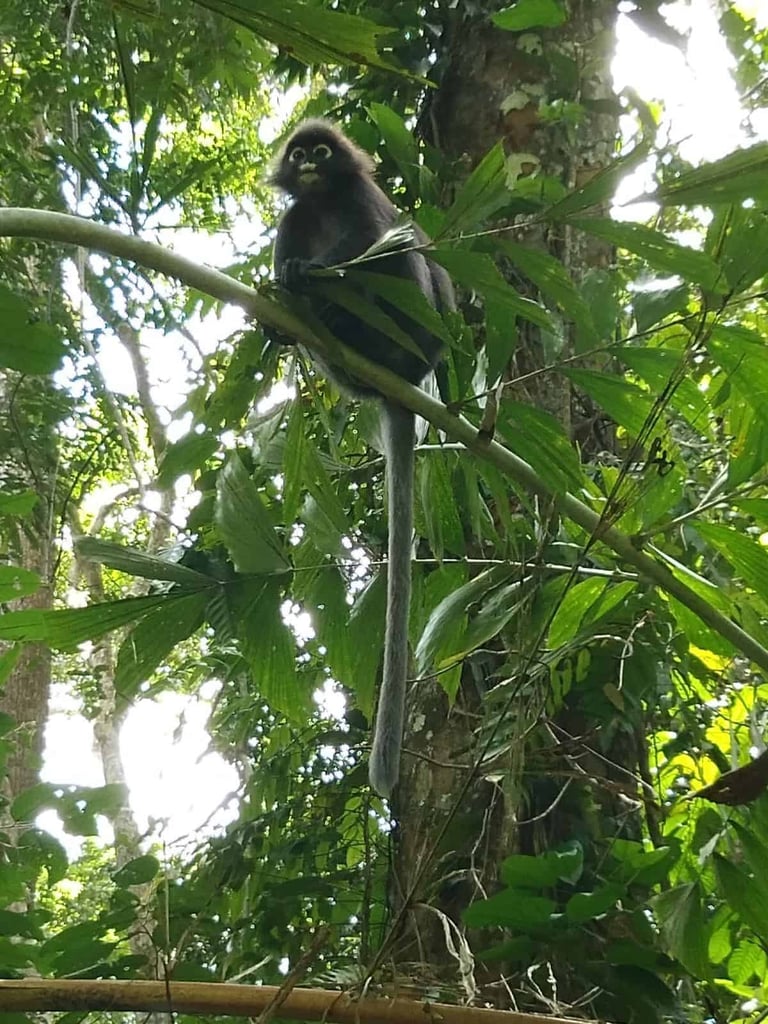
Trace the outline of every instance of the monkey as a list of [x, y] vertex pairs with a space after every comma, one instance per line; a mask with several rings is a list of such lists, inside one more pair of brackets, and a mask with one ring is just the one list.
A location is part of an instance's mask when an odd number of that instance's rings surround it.
[[[312, 297], [311, 269], [338, 265], [362, 254], [400, 219], [399, 211], [374, 180], [375, 162], [327, 119], [310, 119], [299, 125], [278, 153], [269, 182], [287, 193], [293, 200], [279, 221], [274, 248], [275, 279], [287, 290], [308, 294], [311, 306], [333, 335], [358, 353], [396, 373], [411, 384], [418, 384], [439, 363], [443, 341], [386, 302], [377, 299], [378, 306], [408, 333], [422, 355], [408, 349], [340, 307]], [[388, 571], [383, 669], [369, 763], [369, 780], [375, 792], [389, 798], [398, 780], [405, 711], [413, 520], [415, 420], [412, 412], [391, 401], [337, 367], [322, 367], [343, 390], [363, 399], [377, 396], [381, 402], [388, 502]], [[373, 270], [414, 281], [429, 303], [439, 312], [456, 308], [453, 287], [446, 271], [419, 251], [410, 250], [386, 255], [372, 263]], [[414, 225], [416, 241], [426, 244], [427, 236]]]

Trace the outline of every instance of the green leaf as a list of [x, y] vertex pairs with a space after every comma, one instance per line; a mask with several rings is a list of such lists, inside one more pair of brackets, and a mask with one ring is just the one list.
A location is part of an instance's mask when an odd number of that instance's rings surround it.
[[0, 367], [10, 368], [26, 374], [50, 375], [57, 370], [66, 351], [66, 347], [58, 330], [52, 325], [32, 319], [26, 303], [8, 288], [0, 286], [0, 322], [3, 326], [0, 336]]
[[[387, 301], [404, 313], [417, 324], [443, 340], [447, 344], [451, 344], [452, 336], [441, 316], [428, 301], [421, 289], [414, 281], [407, 280], [387, 274], [373, 272], [366, 270], [351, 270], [346, 272], [346, 277], [361, 290], [371, 293]], [[373, 261], [368, 265], [374, 269], [377, 263]]]
[[612, 419], [628, 429], [630, 433], [636, 437], [641, 435], [646, 423], [654, 410], [654, 403], [650, 395], [637, 386], [617, 376], [581, 369], [563, 367], [561, 372], [570, 378], [594, 399]]
[[412, 188], [416, 188], [419, 162], [419, 148], [413, 136], [406, 126], [403, 120], [392, 107], [379, 103], [371, 103], [367, 109], [383, 138], [389, 155], [393, 159], [405, 180]]
[[[356, 599], [349, 616], [349, 634], [355, 646], [353, 672], [340, 681], [354, 689], [357, 705], [370, 720], [375, 703], [376, 686], [383, 650], [386, 597], [386, 574], [379, 571]], [[357, 638], [365, 638], [365, 642], [356, 643]]]
[[584, 861], [583, 850], [580, 844], [574, 843], [565, 849], [545, 851], [536, 856], [516, 854], [505, 858], [501, 863], [500, 872], [501, 881], [509, 887], [542, 889], [552, 887], [562, 880], [575, 883], [581, 875]]
[[[350, 312], [361, 321], [387, 337], [409, 352], [419, 356], [424, 360], [425, 373], [429, 365], [422, 351], [409, 333], [402, 327], [379, 305], [375, 304], [372, 299], [359, 291], [359, 287], [351, 287], [346, 283], [327, 279], [321, 283], [318, 278], [318, 283], [312, 286], [313, 293]], [[343, 275], [351, 279], [358, 278], [362, 282], [363, 277], [360, 271], [343, 270]], [[338, 357], [333, 360], [343, 367], [344, 361], [342, 354], [339, 350]]]
[[195, 474], [219, 448], [219, 441], [213, 434], [206, 432], [199, 433], [190, 432], [176, 442], [168, 446], [164, 451], [159, 465], [156, 483], [160, 489], [169, 488], [183, 474]]
[[41, 642], [56, 649], [69, 650], [86, 641], [94, 639], [140, 618], [167, 600], [165, 593], [102, 603], [79, 609], [45, 610], [33, 609], [9, 612], [0, 617], [0, 639], [12, 641]]
[[480, 950], [475, 953], [476, 958], [485, 963], [491, 963], [504, 961], [529, 965], [534, 956], [534, 943], [532, 939], [526, 936], [517, 936], [509, 940], [488, 948]]
[[674, 850], [669, 846], [646, 850], [640, 842], [616, 838], [611, 845], [611, 856], [617, 862], [610, 874], [610, 879], [628, 884], [637, 884], [654, 885], [664, 879], [673, 865], [675, 857]]
[[434, 249], [429, 255], [446, 269], [454, 281], [469, 290], [474, 290], [494, 301], [502, 308], [506, 309], [510, 317], [519, 316], [536, 324], [552, 333], [556, 333], [554, 324], [549, 313], [539, 304], [519, 294], [504, 279], [489, 255], [471, 250], [456, 250]]
[[718, 326], [712, 330], [709, 340], [708, 348], [713, 358], [728, 374], [731, 387], [737, 387], [740, 399], [749, 404], [762, 423], [768, 422], [768, 348], [763, 337], [758, 333], [739, 326]]
[[700, 536], [713, 546], [733, 567], [737, 574], [768, 603], [768, 551], [754, 539], [729, 527], [717, 524], [697, 522], [695, 527]]
[[158, 874], [160, 870], [160, 864], [154, 856], [147, 854], [130, 860], [121, 868], [112, 875], [113, 883], [120, 888], [126, 888], [151, 882]]
[[582, 351], [597, 344], [598, 336], [589, 306], [575, 286], [562, 262], [547, 252], [501, 239], [498, 244], [501, 249], [521, 272], [532, 281], [546, 297], [554, 301], [566, 316], [572, 320], [580, 336], [577, 342], [577, 350]]
[[526, 932], [531, 930], [536, 931], [551, 925], [557, 906], [554, 901], [543, 897], [534, 897], [527, 893], [518, 889], [506, 889], [484, 900], [475, 901], [463, 913], [463, 920], [469, 927], [501, 927]]
[[416, 648], [415, 657], [419, 672], [423, 674], [431, 665], [442, 669], [465, 654], [460, 641], [465, 633], [468, 612], [472, 607], [506, 581], [513, 575], [514, 570], [506, 566], [497, 566], [482, 573], [447, 596], [431, 613]]
[[419, 460], [417, 470], [418, 488], [421, 500], [421, 513], [425, 526], [425, 531], [431, 549], [438, 560], [442, 559], [446, 549], [453, 555], [460, 555], [465, 553], [464, 533], [454, 491], [453, 476], [456, 460], [453, 453], [429, 452], [427, 457]]
[[[348, 470], [321, 453], [307, 432], [306, 422], [297, 414], [296, 421], [291, 413], [286, 441], [295, 441], [298, 457], [286, 449], [283, 462], [287, 488], [289, 475], [299, 474], [300, 481], [292, 480], [290, 489], [294, 490], [301, 486], [309, 493], [301, 508], [300, 516], [318, 550], [344, 558], [348, 557], [348, 551], [343, 547], [342, 538], [348, 536], [352, 530], [347, 514], [329, 477], [326, 464], [336, 473], [341, 468], [344, 476]], [[286, 504], [285, 519], [289, 522], [294, 521]], [[357, 415], [357, 425], [360, 430], [362, 410]], [[300, 429], [302, 433], [301, 441], [295, 438]], [[374, 417], [378, 417], [379, 409], [373, 409]], [[366, 410], [374, 404], [367, 403]]]
[[42, 940], [44, 934], [36, 921], [34, 913], [8, 910], [3, 908], [0, 912], [0, 935], [31, 937]]
[[550, 626], [548, 643], [551, 649], [555, 649], [564, 645], [573, 639], [579, 632], [582, 627], [587, 627], [598, 621], [623, 601], [636, 587], [635, 582], [625, 581], [617, 583], [598, 577], [592, 577], [581, 581], [570, 587], [561, 601]]
[[570, 897], [565, 906], [565, 916], [571, 923], [578, 924], [601, 917], [617, 907], [618, 902], [627, 896], [625, 887], [614, 884], [608, 884], [598, 888], [593, 892], [577, 893]]
[[445, 215], [445, 220], [441, 234], [454, 235], [476, 227], [511, 200], [507, 182], [506, 160], [502, 144], [498, 143], [488, 151], [463, 184]]
[[708, 290], [724, 293], [728, 287], [722, 270], [706, 253], [677, 243], [660, 232], [641, 224], [613, 221], [606, 218], [585, 218], [581, 219], [571, 219], [570, 223], [584, 231], [639, 256], [651, 266], [671, 275], [677, 275], [688, 281], [699, 283]]
[[594, 206], [601, 208], [612, 200], [619, 182], [646, 159], [650, 151], [650, 144], [644, 140], [625, 156], [609, 164], [587, 181], [584, 185], [570, 193], [545, 211], [546, 218], [553, 220], [561, 220]]
[[0, 565], [0, 601], [9, 602], [36, 592], [40, 585], [40, 576], [36, 573], [16, 566]]
[[618, 275], [599, 267], [592, 267], [582, 277], [580, 290], [591, 311], [598, 337], [614, 338], [617, 324], [624, 320], [626, 299], [620, 291]]
[[737, 204], [718, 208], [707, 232], [706, 249], [714, 253], [725, 274], [728, 283], [735, 293], [741, 293], [763, 276], [768, 265], [768, 220], [763, 209]]
[[298, 682], [296, 672], [296, 642], [282, 618], [280, 609], [282, 594], [278, 580], [265, 578], [258, 582], [244, 617], [239, 624], [239, 634], [244, 653], [249, 663], [255, 689], [269, 703], [270, 707], [296, 722], [303, 721], [308, 711], [310, 694]]
[[315, 575], [305, 599], [305, 603], [312, 616], [312, 621], [326, 651], [325, 659], [334, 678], [341, 681], [354, 680], [359, 649], [349, 628], [351, 609], [347, 601], [348, 587], [342, 572], [334, 565], [325, 565]]
[[[23, 649], [23, 645], [18, 645], [10, 646], [0, 652], [0, 688], [5, 683], [16, 666]], [[4, 719], [0, 714], [0, 736], [6, 731], [3, 727]]]
[[616, 357], [624, 365], [638, 374], [649, 387], [650, 394], [660, 394], [668, 385], [671, 380], [677, 378], [676, 385], [670, 396], [670, 405], [680, 413], [693, 426], [697, 428], [701, 426], [701, 417], [707, 414], [709, 408], [706, 396], [689, 376], [680, 379], [682, 353], [656, 348], [644, 348], [624, 346], [616, 349]]
[[291, 405], [286, 430], [286, 441], [283, 452], [283, 502], [285, 522], [292, 522], [296, 519], [301, 495], [306, 485], [306, 474], [304, 470], [304, 450], [306, 438], [306, 428], [302, 403], [299, 399]]
[[191, 635], [202, 625], [209, 594], [202, 590], [191, 594], [177, 591], [168, 594], [163, 605], [146, 615], [124, 640], [118, 653], [115, 680], [116, 689], [124, 699], [135, 694], [139, 686], [150, 678], [153, 672], [176, 646]]
[[106, 960], [118, 941], [107, 942], [104, 938], [104, 927], [101, 921], [94, 920], [77, 923], [64, 928], [46, 941], [42, 946], [41, 953], [53, 974], [62, 975], [82, 972]]
[[360, 16], [309, 5], [298, 0], [282, 0], [278, 5], [269, 0], [199, 0], [201, 5], [237, 22], [272, 43], [285, 53], [309, 66], [323, 64], [357, 65], [366, 64], [396, 72], [403, 73], [380, 56], [377, 47], [378, 38], [384, 32], [391, 31]]
[[763, 980], [767, 964], [766, 952], [756, 943], [743, 939], [728, 960], [728, 975], [738, 985], [746, 985], [754, 979], [759, 982]]
[[747, 865], [754, 875], [759, 876], [763, 875], [768, 858], [768, 848], [755, 831], [734, 820], [732, 823], [734, 830], [738, 837]]
[[561, 3], [556, 0], [518, 0], [514, 5], [491, 15], [492, 22], [500, 29], [511, 31], [523, 31], [534, 28], [555, 28], [565, 23], [567, 19], [567, 15]]
[[232, 455], [217, 477], [216, 500], [214, 519], [222, 539], [227, 547], [238, 572], [259, 574], [280, 573], [288, 569], [289, 563], [278, 540], [270, 515], [265, 507], [263, 498], [237, 455]]
[[761, 874], [751, 876], [741, 867], [717, 853], [713, 859], [718, 885], [732, 910], [737, 913], [744, 923], [753, 930], [764, 945], [768, 939], [768, 887]]
[[665, 205], [710, 205], [718, 203], [740, 203], [746, 199], [768, 201], [768, 143], [762, 142], [729, 154], [723, 158], [682, 174], [674, 182], [667, 184], [650, 194], [639, 198], [643, 200], [649, 199]]
[[83, 536], [75, 539], [75, 548], [81, 558], [121, 571], [129, 575], [148, 579], [169, 581], [183, 585], [188, 589], [215, 586], [215, 581], [209, 576], [176, 562], [150, 555], [138, 550], [92, 537]]
[[26, 864], [31, 863], [38, 865], [38, 870], [45, 869], [47, 875], [46, 882], [48, 886], [52, 886], [65, 877], [69, 863], [66, 852], [62, 844], [48, 832], [42, 829], [32, 828], [24, 830], [18, 842], [18, 848]]
[[102, 814], [112, 819], [121, 808], [125, 806], [126, 788], [121, 784], [110, 784], [99, 787], [60, 786], [48, 783], [40, 783], [23, 791], [12, 803], [10, 813], [15, 821], [23, 822], [32, 821], [42, 810], [53, 809], [59, 814], [66, 830], [73, 835], [98, 835], [96, 815]]
[[682, 314], [687, 312], [690, 301], [690, 287], [685, 283], [668, 287], [653, 287], [657, 282], [648, 282], [646, 291], [645, 283], [633, 292], [632, 301], [638, 332], [644, 332], [674, 313]]
[[697, 979], [710, 978], [711, 968], [707, 954], [708, 932], [702, 900], [702, 893], [698, 883], [688, 883], [658, 894], [651, 901], [669, 952], [687, 968]]
[[743, 498], [733, 502], [734, 507], [741, 510], [744, 514], [753, 519], [764, 533], [768, 528], [768, 499], [764, 498]]
[[0, 494], [0, 516], [14, 517], [24, 518], [30, 515], [37, 504], [39, 499], [36, 493], [29, 491], [26, 491], [14, 494]]
[[498, 431], [504, 442], [512, 451], [530, 464], [555, 493], [580, 489], [585, 483], [578, 455], [562, 426], [552, 415], [527, 403], [505, 399], [500, 408]]

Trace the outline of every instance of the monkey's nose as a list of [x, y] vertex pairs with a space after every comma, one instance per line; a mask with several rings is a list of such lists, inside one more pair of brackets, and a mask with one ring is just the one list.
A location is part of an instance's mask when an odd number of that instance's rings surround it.
[[305, 162], [300, 165], [299, 170], [300, 174], [307, 173], [315, 172], [317, 167], [316, 163], [310, 162]]

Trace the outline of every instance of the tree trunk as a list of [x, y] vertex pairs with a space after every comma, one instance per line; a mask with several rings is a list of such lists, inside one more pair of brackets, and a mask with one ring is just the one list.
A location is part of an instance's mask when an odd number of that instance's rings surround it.
[[[504, 710], [509, 732], [517, 737], [493, 763], [493, 771], [473, 771], [490, 674], [506, 659], [516, 658], [518, 666], [539, 653], [532, 649], [530, 616], [521, 615], [497, 652], [465, 666], [457, 702], [450, 710], [444, 692], [433, 681], [420, 681], [411, 690], [401, 783], [392, 803], [397, 825], [392, 887], [399, 944], [396, 960], [427, 962], [442, 979], [455, 978], [457, 957], [447, 953], [444, 913], [461, 928], [460, 910], [497, 889], [501, 859], [516, 851], [535, 852], [573, 834], [573, 807], [567, 799], [552, 803], [574, 766], [561, 758], [549, 726], [545, 741], [556, 753], [530, 760], [530, 738], [542, 729], [543, 708], [521, 696]], [[570, 19], [561, 29], [515, 33], [492, 27], [487, 16], [457, 14], [451, 30], [441, 85], [429, 99], [419, 123], [426, 138], [454, 160], [472, 168], [502, 138], [509, 167], [522, 177], [532, 174], [557, 178], [568, 190], [582, 184], [612, 161], [617, 146], [619, 105], [612, 92], [610, 68], [617, 11], [613, 0], [571, 5]], [[507, 368], [505, 395], [551, 413], [581, 445], [582, 454], [610, 446], [610, 431], [596, 433], [594, 413], [572, 394], [568, 379], [542, 368], [573, 355], [575, 339], [567, 326], [559, 339], [543, 338], [538, 326], [519, 320], [514, 353]], [[509, 221], [511, 240], [546, 251], [561, 262], [577, 285], [611, 260], [611, 248], [584, 242], [566, 227], [527, 224], [514, 214]], [[483, 1000], [509, 1006], [509, 991], [494, 970], [484, 975]], [[579, 126], [541, 113], [554, 110], [558, 101], [579, 106]], [[534, 285], [509, 266], [501, 267], [517, 290], [538, 299]], [[591, 776], [584, 773], [585, 792], [574, 795], [583, 821]], [[557, 525], [547, 509], [540, 511], [546, 536]], [[565, 999], [584, 992], [561, 993]], [[523, 829], [521, 819], [533, 820]]]

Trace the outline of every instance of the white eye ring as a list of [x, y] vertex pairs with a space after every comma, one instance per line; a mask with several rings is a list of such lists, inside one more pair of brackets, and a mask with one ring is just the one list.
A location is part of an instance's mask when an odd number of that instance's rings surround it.
[[318, 159], [325, 160], [331, 157], [332, 153], [331, 147], [324, 143], [320, 143], [313, 148], [313, 156]]
[[289, 161], [293, 163], [302, 163], [306, 158], [306, 150], [302, 147], [298, 146], [291, 150], [289, 157]]

